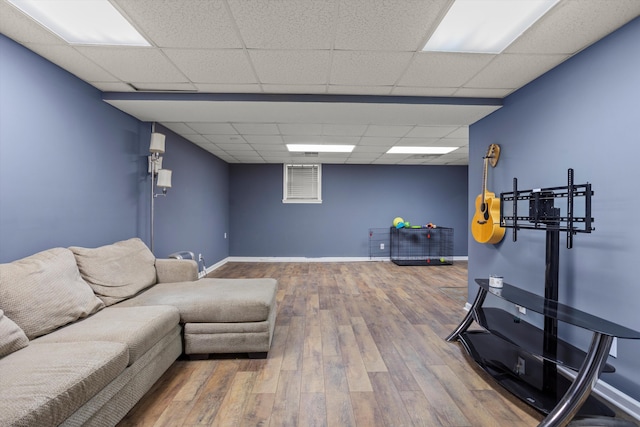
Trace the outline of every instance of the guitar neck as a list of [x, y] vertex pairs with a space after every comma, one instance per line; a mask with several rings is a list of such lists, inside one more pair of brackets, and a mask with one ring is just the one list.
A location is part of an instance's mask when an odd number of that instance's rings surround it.
[[487, 172], [488, 164], [488, 156], [484, 156], [483, 168], [483, 172], [482, 193], [482, 204], [484, 205], [485, 201], [486, 185], [487, 181], [487, 177], [488, 171]]

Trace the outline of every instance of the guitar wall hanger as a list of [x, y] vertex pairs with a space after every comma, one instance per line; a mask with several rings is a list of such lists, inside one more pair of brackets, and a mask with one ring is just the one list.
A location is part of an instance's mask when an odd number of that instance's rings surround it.
[[500, 146], [497, 144], [490, 144], [486, 157], [487, 157], [490, 165], [495, 168], [498, 162], [500, 155]]

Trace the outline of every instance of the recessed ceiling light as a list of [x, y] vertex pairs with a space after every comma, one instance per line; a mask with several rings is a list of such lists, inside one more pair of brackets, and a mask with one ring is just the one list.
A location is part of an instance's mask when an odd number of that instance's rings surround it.
[[338, 145], [316, 144], [287, 144], [287, 149], [291, 152], [352, 152], [355, 147], [354, 145]]
[[108, 0], [7, 0], [23, 12], [71, 44], [104, 45], [144, 46], [151, 46], [147, 41], [124, 17]]
[[460, 147], [431, 147], [409, 146], [395, 146], [388, 150], [386, 154], [445, 154], [451, 152], [455, 150]]
[[425, 51], [463, 52], [480, 53], [500, 53], [527, 29], [556, 4], [559, 0], [456, 0], [447, 13], [423, 49]]

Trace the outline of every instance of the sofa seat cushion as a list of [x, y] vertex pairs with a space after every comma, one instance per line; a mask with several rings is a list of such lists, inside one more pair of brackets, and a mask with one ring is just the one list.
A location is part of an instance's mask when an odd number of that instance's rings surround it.
[[127, 346], [129, 353], [128, 365], [133, 364], [166, 335], [173, 331], [179, 323], [179, 312], [175, 307], [167, 306], [148, 306], [144, 307], [109, 307], [90, 317], [67, 326], [45, 336], [38, 338], [34, 342], [49, 343], [53, 342], [62, 343], [73, 343], [81, 341], [104, 341], [121, 343]]
[[156, 283], [155, 256], [139, 238], [134, 238], [122, 241], [96, 248], [70, 247], [69, 249], [74, 253], [78, 267], [82, 276], [91, 287], [97, 296], [108, 306], [130, 297], [144, 289]]
[[55, 343], [39, 344], [32, 342], [29, 346], [0, 359], [0, 426], [55, 426], [61, 423], [123, 372], [127, 365], [128, 353], [126, 346], [119, 343], [99, 342]]
[[89, 285], [81, 277], [73, 253], [65, 248], [53, 248], [7, 264], [0, 264], [0, 307], [10, 319], [20, 327], [29, 339], [45, 334], [75, 320], [88, 316], [104, 307], [102, 301], [96, 297]]
[[220, 279], [207, 278], [192, 282], [161, 283], [133, 298], [118, 304], [124, 306], [169, 305], [177, 307], [180, 313], [181, 323], [222, 323], [245, 322], [260, 322], [268, 319], [271, 309], [275, 307], [275, 301], [277, 286], [277, 281], [273, 279], [262, 278], [256, 279]]

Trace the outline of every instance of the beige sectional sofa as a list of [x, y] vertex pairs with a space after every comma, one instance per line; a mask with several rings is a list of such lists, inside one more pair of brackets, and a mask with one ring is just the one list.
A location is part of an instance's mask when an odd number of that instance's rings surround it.
[[226, 353], [256, 353], [264, 356], [270, 347], [275, 322], [277, 281], [270, 279], [197, 279], [197, 264], [192, 260], [156, 259], [140, 239], [135, 238], [98, 248], [54, 248], [8, 264], [0, 264], [0, 426], [112, 426], [117, 424], [154, 383], [181, 354]]

